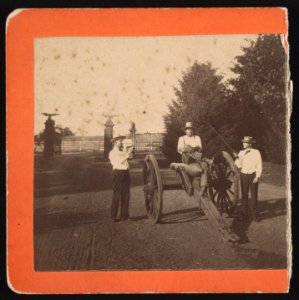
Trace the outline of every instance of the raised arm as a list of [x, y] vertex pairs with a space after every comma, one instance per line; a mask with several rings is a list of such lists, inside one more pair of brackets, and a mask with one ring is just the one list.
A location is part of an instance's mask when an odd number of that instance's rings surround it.
[[240, 169], [242, 168], [242, 154], [240, 151], [239, 154], [234, 153], [234, 157], [236, 158], [235, 161], [236, 166]]
[[129, 157], [131, 152], [129, 150], [128, 152], [124, 152], [120, 154], [115, 152], [110, 152], [109, 157], [109, 159], [112, 165], [116, 165], [124, 163]]

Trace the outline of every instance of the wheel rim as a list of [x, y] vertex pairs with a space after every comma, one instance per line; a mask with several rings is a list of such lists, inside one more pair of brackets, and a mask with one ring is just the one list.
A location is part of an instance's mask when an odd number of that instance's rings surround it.
[[163, 189], [161, 176], [159, 167], [156, 158], [152, 155], [147, 155], [144, 162], [143, 175], [144, 184], [145, 204], [146, 209], [148, 217], [152, 220], [153, 223], [158, 223], [161, 219], [163, 203]]
[[225, 212], [230, 216], [233, 212], [239, 199], [239, 172], [231, 156], [226, 152], [222, 151], [222, 152], [217, 153], [214, 157], [210, 172], [210, 184], [209, 193], [211, 199], [219, 210], [221, 215]]

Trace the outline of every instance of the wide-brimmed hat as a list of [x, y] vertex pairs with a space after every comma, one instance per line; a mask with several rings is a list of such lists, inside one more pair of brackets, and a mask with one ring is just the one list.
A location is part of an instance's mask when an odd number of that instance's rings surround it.
[[189, 128], [194, 129], [193, 124], [192, 122], [186, 122], [184, 129], [185, 129], [185, 130]]
[[254, 137], [248, 136], [244, 136], [244, 137], [241, 141], [244, 143], [252, 144], [257, 142], [252, 138]]
[[118, 140], [122, 140], [126, 139], [126, 136], [122, 135], [118, 135], [110, 140], [113, 142], [116, 142]]

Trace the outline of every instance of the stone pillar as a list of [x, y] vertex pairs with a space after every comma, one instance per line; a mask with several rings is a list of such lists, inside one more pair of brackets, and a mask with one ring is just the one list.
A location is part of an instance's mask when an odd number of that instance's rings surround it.
[[111, 140], [113, 137], [113, 129], [114, 125], [110, 117], [105, 124], [104, 135], [104, 157], [107, 158], [108, 158], [110, 152], [112, 148], [112, 144]]
[[136, 127], [134, 122], [131, 122], [131, 126], [130, 130], [132, 142], [132, 146], [134, 149], [132, 155], [133, 158], [135, 155], [136, 139]]
[[54, 153], [55, 134], [55, 129], [54, 127], [55, 123], [53, 119], [49, 116], [45, 123], [45, 128], [44, 147], [44, 156], [47, 157], [53, 157]]

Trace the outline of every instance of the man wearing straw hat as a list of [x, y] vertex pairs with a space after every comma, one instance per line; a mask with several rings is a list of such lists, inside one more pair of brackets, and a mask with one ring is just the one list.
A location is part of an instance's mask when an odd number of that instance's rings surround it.
[[114, 222], [118, 221], [117, 216], [120, 204], [120, 217], [123, 222], [129, 220], [129, 211], [130, 189], [130, 179], [128, 159], [133, 151], [132, 147], [127, 148], [123, 150], [123, 141], [127, 136], [119, 135], [112, 139], [113, 147], [109, 154], [109, 159], [112, 165], [113, 169], [113, 192], [111, 208], [111, 218]]
[[[239, 152], [239, 154], [234, 153], [236, 160], [235, 162], [238, 168], [240, 168], [241, 174], [242, 205], [242, 214], [240, 218], [242, 220], [246, 219], [253, 220], [258, 222], [259, 218], [257, 214], [258, 194], [258, 185], [262, 172], [262, 159], [259, 150], [251, 148], [253, 144], [255, 144], [253, 137], [249, 136], [245, 136], [242, 141], [244, 149]], [[249, 200], [249, 191], [250, 190], [251, 197]]]
[[[199, 136], [194, 134], [194, 128], [192, 122], [187, 122], [184, 129], [186, 134], [180, 137], [178, 141], [177, 151], [182, 155], [182, 163], [172, 163], [170, 167], [180, 172], [186, 172], [189, 176], [186, 178], [195, 177], [200, 177], [200, 184], [201, 188], [200, 195], [203, 195], [206, 191], [208, 184], [208, 167], [207, 162], [202, 159], [202, 144], [201, 140]], [[190, 180], [185, 180], [184, 184], [187, 192], [191, 196], [193, 193], [193, 188]]]

